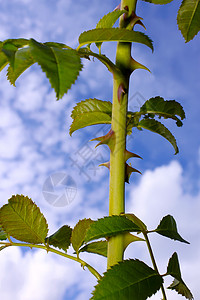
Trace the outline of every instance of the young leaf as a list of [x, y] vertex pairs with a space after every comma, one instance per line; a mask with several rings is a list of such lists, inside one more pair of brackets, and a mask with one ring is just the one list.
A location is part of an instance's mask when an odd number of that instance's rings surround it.
[[114, 216], [105, 217], [93, 222], [88, 230], [87, 230], [84, 242], [86, 242], [104, 237], [109, 237], [125, 232], [139, 232], [140, 228], [130, 220], [123, 216], [119, 216], [113, 215]]
[[143, 119], [138, 123], [137, 128], [143, 128], [151, 131], [155, 133], [159, 134], [169, 141], [172, 145], [174, 147], [175, 153], [176, 154], [179, 152], [175, 137], [172, 134], [163, 124], [153, 119]]
[[111, 123], [112, 107], [112, 103], [108, 101], [104, 101], [95, 99], [88, 99], [84, 101], [82, 101], [75, 106], [72, 112], [71, 116], [73, 120], [73, 121], [70, 128], [70, 135], [75, 131], [81, 128], [83, 128], [87, 126], [98, 124]]
[[200, 0], [183, 0], [178, 12], [177, 19], [178, 26], [185, 40], [185, 42], [188, 42], [193, 39], [196, 34], [200, 31]]
[[8, 200], [8, 204], [5, 204], [0, 210], [0, 223], [2, 227], [8, 234], [21, 241], [33, 244], [37, 244], [44, 243], [48, 230], [48, 226], [46, 220], [40, 210], [33, 201], [29, 198], [22, 195], [17, 195], [12, 197]]
[[0, 240], [6, 240], [7, 239], [7, 235], [3, 230], [1, 226], [0, 227]]
[[73, 247], [77, 254], [79, 253], [79, 249], [82, 245], [84, 241], [86, 233], [86, 232], [93, 222], [91, 219], [82, 219], [84, 220], [79, 220], [79, 221], [74, 228], [72, 232], [71, 241]]
[[[185, 113], [182, 106], [177, 102], [175, 100], [171, 100], [165, 101], [162, 97], [156, 96], [158, 97], [151, 98], [145, 102], [141, 108], [140, 109], [139, 114], [149, 114], [158, 115], [159, 117], [170, 118], [176, 120], [176, 122], [177, 126], [181, 126], [183, 125], [181, 121], [182, 120], [185, 118]], [[177, 117], [178, 115], [181, 119], [181, 120]]]
[[166, 4], [167, 4], [173, 1], [174, 0], [143, 0], [143, 1], [155, 4], [161, 4], [159, 5]]
[[127, 13], [127, 11], [125, 10], [115, 10], [103, 16], [103, 18], [97, 23], [96, 28], [112, 28], [115, 23], [118, 19], [123, 13]]
[[79, 48], [84, 45], [87, 44], [91, 43], [111, 41], [128, 42], [134, 42], [141, 43], [149, 47], [153, 50], [153, 45], [152, 41], [148, 36], [141, 32], [128, 30], [123, 28], [107, 28], [101, 29], [103, 28], [97, 28], [99, 29], [95, 29], [84, 32], [79, 36], [79, 44], [80, 42]]
[[105, 272], [103, 277], [96, 286], [93, 295], [92, 300], [113, 300], [120, 299], [133, 300], [131, 299], [140, 300], [145, 300], [149, 297], [157, 292], [160, 288], [162, 284], [163, 280], [161, 276], [155, 271], [143, 262], [136, 260], [131, 259], [129, 260], [125, 260], [113, 266], [106, 272]]
[[168, 215], [164, 217], [163, 218], [158, 226], [155, 231], [156, 232], [163, 236], [168, 237], [175, 240], [189, 244], [189, 242], [188, 242], [182, 238], [179, 234], [177, 230], [177, 226], [175, 221], [173, 217], [170, 215]]
[[174, 279], [174, 280], [170, 286], [169, 285], [168, 289], [174, 290], [179, 294], [180, 294], [185, 297], [185, 298], [190, 300], [194, 299], [192, 294], [188, 287], [187, 287], [183, 281], [179, 281], [176, 279]]
[[64, 225], [57, 231], [52, 235], [46, 238], [45, 241], [48, 245], [53, 245], [51, 246], [58, 247], [59, 249], [63, 249], [65, 251], [68, 249], [71, 243], [71, 238], [72, 230], [69, 226], [65, 225]]
[[87, 252], [101, 255], [107, 257], [107, 241], [96, 241], [98, 242], [93, 242], [86, 245], [80, 249], [79, 248], [79, 253], [82, 252]]
[[82, 68], [80, 58], [78, 54], [75, 50], [69, 49], [61, 49], [57, 47], [50, 47], [44, 44], [38, 42], [32, 39], [30, 43], [31, 49], [31, 53], [36, 62], [40, 65], [42, 69], [45, 73], [56, 93], [57, 99], [62, 98], [64, 94], [68, 91], [77, 78]]
[[15, 82], [18, 77], [28, 68], [35, 62], [32, 56], [31, 57], [30, 47], [25, 47], [15, 52], [15, 54], [13, 58], [13, 64], [9, 66], [7, 74], [8, 80], [9, 80], [11, 84], [15, 85]]

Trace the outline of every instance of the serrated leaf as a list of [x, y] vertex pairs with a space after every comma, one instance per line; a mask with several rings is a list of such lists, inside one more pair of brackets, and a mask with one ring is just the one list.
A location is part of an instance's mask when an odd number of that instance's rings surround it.
[[15, 85], [15, 82], [18, 77], [28, 68], [35, 62], [32, 56], [31, 57], [30, 47], [25, 47], [21, 49], [20, 48], [17, 52], [16, 50], [13, 60], [12, 66], [10, 65], [7, 72], [7, 77], [11, 84]]
[[53, 245], [51, 246], [58, 247], [59, 249], [63, 249], [65, 251], [68, 249], [71, 243], [71, 240], [72, 230], [68, 225], [64, 225], [57, 231], [52, 235], [46, 238], [45, 241], [48, 245]]
[[[115, 23], [118, 19], [123, 13], [128, 12], [124, 10], [115, 10], [103, 16], [103, 18], [97, 23], [96, 28], [112, 28]], [[98, 43], [96, 43], [96, 45], [99, 49], [101, 46], [102, 42]]]
[[86, 245], [80, 249], [79, 248], [79, 253], [82, 252], [87, 252], [101, 255], [107, 257], [107, 241], [96, 241], [98, 242], [93, 242]]
[[61, 49], [57, 47], [50, 47], [44, 44], [38, 42], [32, 39], [30, 43], [31, 49], [31, 53], [36, 62], [40, 65], [42, 69], [45, 73], [56, 93], [57, 99], [62, 98], [64, 94], [68, 91], [77, 78], [82, 68], [80, 58], [78, 54], [75, 50], [69, 49]]
[[91, 299], [96, 300], [114, 300], [118, 299], [131, 300], [145, 300], [149, 297], [157, 292], [160, 288], [162, 284], [163, 280], [161, 276], [155, 271], [143, 262], [136, 260], [131, 259], [129, 260], [125, 260], [115, 265], [108, 270], [96, 286]]
[[158, 226], [155, 231], [155, 232], [159, 233], [159, 234], [172, 239], [189, 244], [189, 242], [188, 242], [182, 238], [179, 234], [177, 230], [177, 227], [175, 219], [170, 215], [168, 215], [164, 217], [163, 218]]
[[75, 131], [78, 129], [83, 128], [87, 126], [98, 124], [107, 124], [111, 123], [112, 107], [112, 103], [108, 101], [104, 101], [96, 99], [88, 99], [84, 101], [82, 101], [75, 106], [72, 112], [71, 116], [73, 120], [73, 121], [70, 128], [70, 135]]
[[101, 29], [103, 28], [97, 28], [99, 29], [95, 29], [84, 32], [79, 36], [79, 44], [80, 42], [79, 48], [84, 45], [87, 44], [101, 42], [115, 41], [124, 42], [134, 42], [141, 43], [147, 46], [153, 50], [153, 45], [152, 41], [148, 36], [141, 32], [128, 30], [123, 28], [107, 28]]
[[79, 249], [82, 245], [84, 241], [86, 233], [86, 232], [93, 222], [91, 219], [82, 219], [84, 220], [79, 220], [79, 221], [74, 228], [72, 232], [71, 241], [73, 247], [77, 254], [79, 253]]
[[33, 244], [37, 244], [44, 243], [48, 230], [48, 226], [46, 220], [40, 210], [33, 201], [29, 198], [22, 195], [17, 195], [12, 197], [8, 200], [8, 204], [5, 204], [0, 210], [0, 223], [3, 229], [8, 234], [18, 240]]
[[89, 241], [105, 237], [110, 237], [125, 232], [140, 232], [140, 228], [130, 220], [123, 216], [119, 216], [113, 215], [114, 216], [105, 217], [93, 222], [88, 230], [87, 230], [84, 242], [89, 242]]
[[178, 26], [185, 40], [185, 42], [188, 42], [193, 39], [196, 34], [200, 31], [200, 0], [183, 0], [178, 12], [177, 19]]
[[[182, 106], [177, 102], [174, 100], [165, 100], [161, 97], [157, 96], [158, 97], [151, 98], [144, 103], [139, 112], [141, 114], [149, 114], [158, 115], [159, 117], [170, 118], [176, 120], [177, 126], [182, 126], [182, 122], [180, 121], [183, 120], [185, 117], [185, 113]], [[180, 120], [180, 119], [176, 116], [178, 116], [182, 119]]]
[[174, 0], [143, 0], [143, 1], [155, 4], [161, 4], [159, 5], [166, 4], [167, 4], [173, 1]]
[[142, 128], [149, 130], [155, 133], [159, 134], [169, 141], [172, 145], [174, 147], [175, 153], [176, 154], [179, 152], [176, 140], [175, 138], [169, 130], [161, 123], [153, 119], [144, 119], [140, 121], [137, 126], [139, 129]]
[[190, 300], [194, 299], [192, 294], [188, 287], [187, 287], [183, 281], [181, 281], [181, 282], [176, 279], [174, 279], [173, 283], [167, 288], [173, 290], [174, 290], [179, 294], [180, 294], [185, 297], [185, 298]]
[[7, 239], [7, 235], [3, 230], [1, 226], [0, 227], [0, 240], [6, 240]]

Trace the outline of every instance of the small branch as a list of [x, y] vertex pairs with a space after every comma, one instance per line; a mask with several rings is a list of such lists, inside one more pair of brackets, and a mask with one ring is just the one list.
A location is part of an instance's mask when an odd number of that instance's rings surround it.
[[[147, 233], [143, 232], [144, 237], [147, 245], [148, 249], [150, 255], [154, 270], [159, 274], [158, 268], [156, 263], [152, 248], [150, 244], [149, 237], [148, 239]], [[167, 298], [163, 284], [161, 285], [161, 289], [163, 296], [163, 300], [167, 300]]]
[[45, 250], [48, 252], [51, 252], [59, 255], [64, 257], [75, 261], [81, 264], [82, 268], [87, 267], [88, 270], [99, 280], [103, 277], [90, 265], [86, 262], [81, 259], [68, 254], [60, 251], [48, 246], [38, 245], [33, 244], [15, 243], [11, 241], [11, 243], [8, 243], [0, 242], [0, 245], [3, 245], [7, 247], [9, 246], [13, 246], [28, 247], [32, 249], [33, 248], [37, 248]]

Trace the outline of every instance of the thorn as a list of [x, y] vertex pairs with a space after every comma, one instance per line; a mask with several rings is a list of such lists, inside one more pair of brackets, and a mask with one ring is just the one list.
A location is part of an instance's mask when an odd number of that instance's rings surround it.
[[119, 10], [120, 10], [121, 6], [121, 3], [119, 4], [118, 5], [114, 10], [114, 11]]
[[142, 176], [142, 173], [138, 170], [132, 167], [130, 167], [132, 166], [126, 163], [125, 168], [125, 182], [129, 183], [129, 181], [131, 173], [136, 172], [141, 174]]
[[137, 69], [144, 69], [150, 72], [151, 74], [151, 71], [145, 66], [141, 64], [135, 60], [131, 57], [130, 63], [131, 69], [132, 72]]
[[98, 166], [104, 166], [110, 170], [110, 162], [105, 162], [107, 163], [103, 163]]
[[126, 162], [129, 158], [133, 158], [133, 157], [142, 159], [142, 157], [140, 157], [140, 156], [125, 149], [125, 160]]
[[118, 88], [118, 102], [121, 103], [122, 99], [126, 92], [125, 89], [124, 85], [121, 83]]
[[136, 24], [141, 25], [146, 31], [146, 28], [142, 21], [140, 20], [143, 18], [140, 18], [140, 19], [136, 21], [135, 26]]
[[146, 31], [146, 28], [141, 20], [143, 20], [143, 18], [136, 15], [134, 11], [133, 11], [131, 15], [131, 19], [129, 25], [128, 23], [127, 29], [128, 29], [132, 30], [136, 24], [141, 25]]
[[115, 134], [113, 130], [111, 128], [110, 130], [106, 135], [96, 138], [95, 138], [90, 141], [100, 141], [95, 147], [95, 148], [100, 145], [104, 144], [108, 145], [108, 148], [109, 146], [111, 152], [113, 152], [115, 145]]

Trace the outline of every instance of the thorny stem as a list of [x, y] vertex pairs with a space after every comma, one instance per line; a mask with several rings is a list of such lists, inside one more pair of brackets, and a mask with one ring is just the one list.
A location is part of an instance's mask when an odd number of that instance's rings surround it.
[[[113, 151], [111, 151], [110, 158], [110, 184], [109, 207], [109, 215], [118, 215], [125, 212], [125, 160], [126, 138], [126, 123], [128, 100], [129, 79], [130, 75], [129, 68], [130, 70], [131, 50], [131, 43], [124, 43], [120, 42], [117, 44], [116, 57], [116, 66], [121, 71], [121, 75], [114, 76], [113, 87], [112, 123], [112, 129], [115, 134], [115, 146]], [[108, 242], [108, 246], [107, 267], [109, 268], [123, 259], [123, 236], [122, 234], [115, 237], [111, 237]], [[135, 10], [136, 2], [138, 0], [121, 0], [121, 9], [128, 8], [128, 17]], [[125, 28], [124, 14], [120, 18], [119, 28]], [[119, 91], [120, 85], [123, 90], [122, 96], [119, 100]]]
[[[145, 233], [143, 232], [144, 237], [147, 245], [148, 249], [150, 255], [154, 270], [159, 274], [158, 268], [156, 263], [152, 248], [148, 237], [147, 233]], [[161, 289], [163, 296], [163, 300], [167, 300], [167, 298], [163, 284], [161, 285]]]
[[17, 243], [13, 243], [12, 241], [8, 243], [0, 242], [0, 245], [3, 245], [7, 247], [12, 246], [28, 247], [32, 249], [33, 248], [37, 248], [45, 250], [48, 252], [51, 252], [59, 255], [64, 257], [75, 261], [81, 264], [82, 268], [87, 267], [88, 270], [99, 280], [103, 277], [90, 265], [86, 262], [79, 258], [60, 251], [48, 246], [38, 245], [33, 244]]

